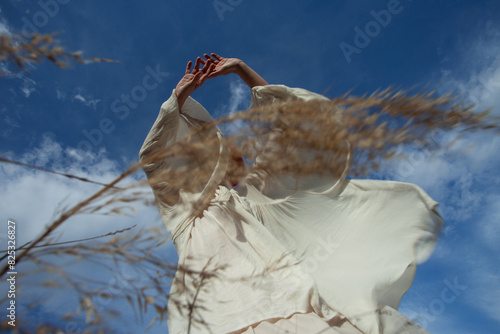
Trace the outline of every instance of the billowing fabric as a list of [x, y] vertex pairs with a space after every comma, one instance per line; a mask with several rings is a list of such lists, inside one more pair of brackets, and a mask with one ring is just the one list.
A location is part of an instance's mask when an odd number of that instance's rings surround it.
[[[220, 137], [220, 147], [213, 151], [219, 158], [204, 186], [196, 193], [179, 192], [176, 203], [165, 203], [161, 193], [170, 191], [167, 179], [162, 186], [152, 185], [163, 222], [170, 232], [179, 255], [179, 269], [172, 284], [168, 315], [169, 333], [267, 333], [313, 333], [325, 330], [321, 333], [427, 333], [396, 311], [401, 298], [411, 285], [417, 264], [430, 257], [443, 221], [435, 209], [437, 204], [419, 187], [406, 183], [370, 180], [347, 180], [343, 174], [337, 178], [309, 177], [297, 180], [288, 176], [272, 176], [263, 171], [250, 174], [242, 185], [232, 189], [221, 185], [228, 162], [224, 142], [217, 129], [204, 135]], [[139, 158], [143, 159], [176, 142], [212, 119], [206, 110], [192, 98], [188, 99], [180, 111], [174, 91], [169, 100], [162, 105], [159, 115], [141, 149]], [[300, 89], [277, 85], [252, 87], [252, 107], [287, 100], [326, 99], [322, 96]], [[158, 161], [143, 167], [149, 178], [159, 171], [176, 162]], [[209, 205], [192, 206], [193, 200], [201, 204], [206, 199]], [[273, 149], [272, 140], [268, 145]]]

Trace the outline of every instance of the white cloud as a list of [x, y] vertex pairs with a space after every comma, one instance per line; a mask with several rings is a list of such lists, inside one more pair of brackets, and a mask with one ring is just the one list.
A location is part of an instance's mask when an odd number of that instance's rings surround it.
[[[72, 98], [79, 101], [85, 105], [95, 110], [97, 105], [101, 100], [99, 99], [94, 99], [90, 97], [85, 97], [78, 93]], [[59, 97], [59, 91], [58, 93], [58, 99]]]
[[3, 19], [0, 18], [0, 36], [4, 35], [9, 36], [11, 35], [11, 33], [9, 29]]
[[8, 126], [13, 127], [19, 128], [20, 126], [19, 122], [15, 119], [10, 116], [11, 115], [7, 115], [4, 117], [4, 121]]
[[[227, 104], [222, 108], [230, 115], [236, 113], [236, 112], [248, 109], [250, 102], [250, 93], [248, 87], [243, 82], [239, 81], [232, 81], [229, 86], [230, 96]], [[244, 126], [245, 128], [245, 124], [242, 120], [237, 120], [230, 123], [223, 123], [218, 126], [225, 135], [229, 135], [238, 133]]]
[[442, 72], [444, 84], [442, 90], [456, 89], [459, 93], [463, 94], [473, 103], [484, 109], [493, 107], [493, 113], [500, 116], [500, 27], [489, 23], [485, 30], [478, 34], [473, 36], [475, 38], [462, 48], [469, 50], [461, 58], [459, 68], [451, 69], [442, 68]]
[[[27, 242], [44, 230], [46, 225], [57, 217], [61, 209], [70, 207], [99, 190], [101, 186], [70, 179], [56, 175], [23, 167], [2, 163], [0, 167], [0, 174], [3, 181], [0, 187], [0, 219], [5, 222], [8, 218], [15, 220], [19, 228], [17, 236], [20, 243]], [[95, 154], [64, 147], [49, 137], [44, 137], [39, 147], [11, 159], [65, 173], [68, 173], [106, 184], [118, 176], [122, 172], [115, 161], [108, 159], [103, 151]], [[102, 234], [134, 225], [140, 216], [142, 226], [160, 222], [157, 209], [136, 203], [137, 213], [135, 217], [91, 215], [85, 214], [75, 216], [69, 220], [58, 230], [64, 233], [64, 240], [85, 238]], [[0, 238], [6, 238], [5, 231], [0, 231]], [[127, 184], [127, 181], [119, 185]], [[128, 183], [135, 181], [131, 179]]]
[[86, 102], [85, 98], [83, 98], [83, 96], [79, 94], [78, 94], [74, 96], [75, 99], [80, 101], [84, 103]]
[[250, 101], [249, 95], [248, 88], [245, 84], [240, 81], [232, 81], [229, 88], [231, 96], [229, 101], [228, 108], [229, 113], [233, 113], [238, 111], [247, 109], [248, 105]]
[[8, 25], [7, 21], [3, 15], [1, 8], [0, 9], [0, 36], [4, 35], [11, 36], [12, 34], [11, 30]]
[[[35, 83], [33, 80], [27, 78], [24, 73], [20, 72], [18, 66], [10, 61], [2, 61], [0, 64], [0, 72], [4, 78], [15, 78], [22, 79], [25, 83], [24, 87], [20, 89], [26, 97], [30, 96], [32, 87], [25, 86], [28, 81]], [[1, 8], [0, 10], [0, 36], [13, 36], [12, 29], [8, 25], [6, 20], [1, 14]], [[23, 65], [25, 69], [30, 69], [34, 67], [32, 63], [24, 63]], [[17, 41], [13, 43], [18, 43]]]
[[478, 227], [478, 236], [484, 241], [484, 245], [490, 249], [490, 251], [495, 251], [500, 254], [500, 207], [498, 204], [500, 203], [500, 194], [496, 193], [497, 194], [492, 194], [482, 200], [486, 201], [488, 210], [484, 213], [484, 217], [481, 219], [481, 223]]
[[[500, 138], [492, 133], [485, 132], [473, 134], [468, 134], [458, 141], [450, 148], [445, 147], [457, 136], [452, 133], [438, 136], [436, 141], [444, 148], [437, 152], [423, 151], [416, 147], [406, 147], [407, 158], [401, 161], [395, 161], [390, 164], [389, 173], [391, 178], [402, 181], [416, 183], [421, 186], [442, 203], [440, 209], [447, 217], [457, 221], [471, 221], [480, 208], [484, 207], [483, 196], [500, 193], [494, 182], [500, 182], [500, 176], [493, 166], [500, 166], [500, 158], [498, 154], [500, 146]], [[500, 27], [491, 24], [486, 24], [486, 28], [460, 48], [468, 50], [458, 61], [457, 68], [443, 68], [437, 81], [444, 82], [439, 91], [443, 93], [453, 90], [478, 106], [478, 110], [492, 108], [493, 115], [500, 115]], [[479, 186], [477, 181], [490, 178], [487, 184]]]
[[37, 84], [33, 79], [27, 77], [24, 73], [21, 72], [14, 76], [20, 79], [23, 81], [21, 88], [20, 86], [21, 93], [22, 92], [26, 98], [29, 98], [32, 93], [36, 92], [36, 88], [35, 88]]
[[[460, 140], [450, 149], [441, 151], [433, 155], [428, 152], [421, 154], [410, 151], [409, 158], [399, 164], [406, 164], [406, 174], [398, 172], [398, 161], [394, 168], [393, 177], [401, 181], [416, 183], [422, 187], [441, 203], [439, 209], [446, 223], [444, 232], [434, 254], [433, 260], [460, 274], [460, 280], [469, 287], [463, 294], [464, 302], [480, 310], [487, 316], [500, 322], [498, 314], [500, 295], [496, 292], [500, 290], [500, 273], [494, 263], [500, 256], [500, 248], [497, 243], [500, 238], [500, 211], [498, 204], [500, 199], [499, 176], [500, 158], [498, 151], [500, 144], [500, 137], [492, 134], [479, 133]], [[446, 328], [446, 318], [440, 317], [425, 328], [432, 333], [441, 332]], [[431, 301], [435, 296], [430, 295], [427, 302]], [[425, 291], [419, 291], [425, 295]]]
[[65, 93], [60, 91], [61, 90], [56, 89], [57, 97], [58, 100], [64, 100], [66, 99], [66, 95]]
[[[102, 188], [98, 185], [86, 183], [41, 171], [4, 163], [0, 163], [0, 221], [5, 222], [9, 219], [16, 221], [16, 245], [21, 245], [39, 235], [45, 228], [63, 209], [74, 205]], [[9, 159], [87, 178], [96, 181], [106, 183], [116, 178], [123, 171], [117, 162], [107, 158], [104, 149], [97, 153], [85, 152], [70, 147], [66, 147], [46, 135], [37, 147], [19, 155], [9, 156]], [[38, 286], [43, 281], [59, 282], [59, 277], [50, 271], [32, 274], [29, 270], [34, 270], [34, 264], [27, 262], [18, 267], [23, 272], [22, 283], [28, 289], [20, 290], [17, 297], [20, 302], [19, 309], [26, 321], [37, 323], [48, 318], [56, 322], [63, 314], [78, 308], [78, 291], [70, 287], [54, 289]], [[162, 228], [157, 208], [137, 203], [133, 205], [137, 211], [131, 217], [114, 215], [82, 214], [71, 217], [55, 232], [53, 242], [69, 241], [102, 235], [111, 232], [137, 225], [130, 233], [135, 234], [141, 229], [153, 226]], [[104, 282], [103, 286], [117, 291], [131, 281], [139, 287], [144, 273], [124, 261], [114, 265], [105, 257], [80, 262], [76, 258], [62, 257], [43, 258], [48, 262], [61, 266], [61, 269], [80, 277], [88, 277], [88, 281], [81, 279], [86, 284], [94, 284], [89, 280]], [[96, 297], [92, 300], [103, 314], [110, 308], [124, 312], [124, 319], [132, 319], [132, 313], [127, 303], [119, 302], [110, 302]], [[170, 241], [154, 254], [159, 257], [169, 256], [173, 250], [173, 245]], [[7, 237], [7, 229], [0, 230], [0, 245], [6, 245]], [[117, 185], [122, 186], [133, 183], [138, 179], [143, 177], [143, 173]], [[39, 306], [37, 311], [23, 307], [37, 299]], [[152, 200], [153, 196], [148, 186], [145, 190], [144, 199]], [[168, 259], [172, 265], [176, 263], [174, 257]], [[95, 263], [105, 263], [109, 269]], [[6, 287], [6, 282], [0, 283], [0, 288]], [[148, 316], [155, 312], [152, 308]], [[112, 327], [121, 325], [113, 323]], [[112, 237], [106, 237], [103, 242]]]
[[[500, 146], [500, 137], [492, 133], [485, 132], [468, 135], [457, 141], [454, 146], [432, 154], [415, 148], [407, 148], [408, 158], [400, 162], [394, 162], [385, 171], [392, 170], [389, 175], [397, 180], [419, 184], [441, 203], [440, 210], [446, 222], [445, 230], [433, 256], [430, 261], [443, 268], [443, 276], [453, 272], [458, 274], [459, 282], [467, 286], [457, 303], [463, 303], [478, 310], [486, 316], [500, 323], [498, 312], [500, 308], [500, 271], [498, 267], [500, 230], [500, 210], [498, 206], [500, 195], [499, 182], [500, 158], [498, 154]], [[480, 110], [492, 107], [492, 114], [500, 116], [500, 29], [488, 24], [488, 29], [474, 36], [475, 38], [461, 48], [469, 50], [458, 61], [458, 68], [443, 68], [441, 72], [443, 85], [439, 92], [454, 90], [477, 105]], [[411, 313], [418, 313], [418, 305], [426, 305], [439, 296], [440, 289], [428, 289], [436, 283], [429, 280], [410, 290], [411, 295], [402, 306], [402, 310]], [[455, 328], [456, 318], [464, 307], [457, 304], [447, 308], [443, 314], [432, 321], [425, 328], [432, 333], [467, 333], [466, 329]], [[453, 134], [442, 137], [441, 143], [448, 143]]]
[[30, 98], [31, 93], [37, 90], [31, 87], [27, 87], [25, 86], [21, 88], [22, 93], [23, 91], [24, 96], [28, 98], [29, 96]]
[[[404, 182], [416, 183], [425, 190], [437, 201], [441, 203], [439, 209], [447, 220], [458, 222], [466, 222], [474, 219], [475, 214], [484, 206], [483, 198], [489, 194], [500, 193], [494, 182], [500, 182], [500, 177], [495, 171], [495, 166], [500, 166], [500, 158], [497, 153], [500, 146], [500, 138], [491, 133], [479, 133], [469, 135], [456, 141], [454, 145], [448, 148], [446, 138], [443, 143], [444, 147], [436, 151], [423, 150], [416, 147], [405, 147], [406, 159], [390, 161], [381, 171], [391, 179]], [[489, 178], [488, 182], [484, 181]]]

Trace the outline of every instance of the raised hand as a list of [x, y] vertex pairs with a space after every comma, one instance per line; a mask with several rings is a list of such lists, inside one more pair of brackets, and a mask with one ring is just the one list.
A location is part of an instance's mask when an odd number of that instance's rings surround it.
[[235, 58], [225, 58], [218, 55], [214, 53], [211, 53], [211, 56], [207, 54], [203, 54], [206, 59], [207, 57], [207, 61], [212, 61], [215, 66], [207, 78], [214, 78], [218, 76], [225, 75], [238, 72], [243, 62], [239, 59]]
[[268, 84], [262, 77], [247, 65], [241, 60], [236, 58], [225, 58], [218, 55], [212, 52], [210, 56], [204, 53], [204, 57], [207, 59], [207, 63], [212, 60], [214, 67], [210, 72], [208, 77], [209, 79], [217, 77], [223, 75], [234, 73], [238, 75], [250, 88], [257, 86], [264, 86]]
[[[189, 61], [187, 65], [185, 74], [181, 80], [180, 80], [175, 89], [178, 101], [179, 109], [181, 109], [187, 97], [191, 95], [194, 91], [203, 85], [208, 78], [210, 73], [214, 70], [215, 65], [213, 64], [213, 60], [208, 60], [206, 61], [199, 57], [197, 57], [194, 68], [191, 72], [192, 61]], [[200, 64], [203, 64], [203, 68], [200, 70]]]

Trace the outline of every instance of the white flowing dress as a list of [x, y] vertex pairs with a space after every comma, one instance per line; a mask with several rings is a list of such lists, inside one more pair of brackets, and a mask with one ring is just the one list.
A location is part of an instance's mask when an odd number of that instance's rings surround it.
[[[265, 171], [249, 175], [244, 185], [231, 189], [221, 185], [227, 164], [220, 152], [224, 149], [221, 141], [219, 159], [210, 178], [198, 193], [179, 192], [176, 204], [163, 202], [161, 194], [169, 186], [152, 186], [164, 225], [170, 232], [179, 256], [179, 265], [189, 270], [178, 270], [171, 286], [168, 313], [169, 334], [195, 333], [428, 333], [396, 311], [402, 296], [411, 286], [417, 264], [426, 260], [432, 252], [443, 221], [435, 209], [437, 205], [419, 186], [400, 182], [369, 180], [328, 179], [324, 177], [309, 177], [300, 181], [300, 187], [293, 190], [283, 185], [287, 180], [269, 176]], [[145, 158], [182, 138], [203, 124], [214, 120], [207, 111], [191, 97], [179, 111], [175, 90], [163, 106], [140, 151], [140, 159]], [[323, 99], [327, 98], [302, 89], [276, 85], [252, 87], [252, 107], [277, 101]], [[145, 165], [144, 170], [149, 178], [169, 164], [164, 160]], [[192, 203], [201, 203], [209, 200], [209, 205], [192, 209]], [[200, 274], [215, 270], [215, 275]]]

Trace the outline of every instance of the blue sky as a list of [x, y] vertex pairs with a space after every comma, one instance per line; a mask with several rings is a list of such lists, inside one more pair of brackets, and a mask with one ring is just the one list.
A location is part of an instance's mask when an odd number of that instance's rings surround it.
[[[58, 38], [68, 50], [83, 50], [85, 55], [115, 59], [120, 63], [75, 64], [64, 71], [47, 62], [28, 67], [27, 72], [0, 77], [0, 152], [20, 161], [76, 174], [104, 182], [110, 180], [137, 160], [138, 151], [156, 117], [161, 103], [167, 99], [184, 71], [187, 61], [207, 52], [243, 59], [270, 83], [299, 87], [334, 97], [352, 89], [354, 94], [368, 93], [390, 85], [405, 88], [441, 85], [440, 92], [452, 89], [483, 107], [493, 107], [493, 113], [500, 116], [500, 2], [476, 0], [279, 1], [245, 0], [198, 1], [164, 0], [140, 1], [4, 0], [0, 5], [0, 33], [59, 32]], [[377, 177], [417, 183], [438, 201], [446, 226], [436, 251], [428, 262], [418, 268], [414, 284], [401, 303], [400, 311], [433, 333], [500, 333], [500, 211], [499, 138], [486, 134], [473, 134], [450, 149], [436, 154], [407, 146], [408, 159], [390, 163]], [[28, 242], [53, 217], [55, 205], [75, 202], [99, 188], [16, 167], [1, 165], [0, 212], [2, 221], [14, 218], [20, 226], [19, 239]], [[194, 96], [215, 117], [249, 106], [249, 91], [234, 77], [223, 77], [208, 81]], [[65, 228], [62, 240], [105, 233], [114, 228], [139, 223], [161, 225], [155, 208], [139, 207], [135, 217], [78, 217]], [[57, 309], [57, 301], [53, 301], [46, 314]], [[444, 142], [451, 138], [447, 135], [435, 139]], [[3, 245], [7, 235], [0, 230]], [[158, 325], [151, 332], [163, 332]], [[147, 322], [135, 328], [146, 328]]]

